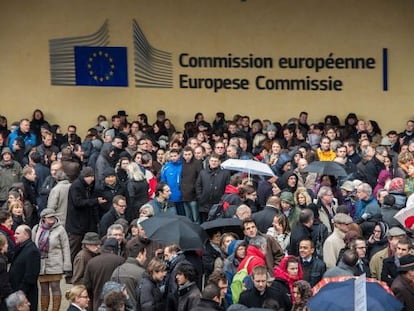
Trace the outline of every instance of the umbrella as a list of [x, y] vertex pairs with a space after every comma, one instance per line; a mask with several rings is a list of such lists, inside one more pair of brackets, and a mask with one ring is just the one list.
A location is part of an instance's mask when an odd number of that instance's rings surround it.
[[220, 166], [224, 169], [236, 171], [243, 172], [250, 174], [255, 175], [274, 176], [274, 173], [270, 167], [266, 164], [258, 161], [252, 160], [229, 159], [220, 164], [222, 165]]
[[394, 216], [395, 219], [402, 224], [405, 228], [410, 229], [414, 221], [414, 206], [409, 206], [411, 207], [406, 207], [397, 212]]
[[[355, 280], [354, 278], [341, 282], [331, 282], [320, 289], [317, 294], [310, 299], [307, 305], [311, 311], [322, 311], [326, 310], [333, 311], [342, 311], [354, 310], [354, 284]], [[398, 311], [402, 310], [403, 306], [395, 297], [390, 294], [377, 282], [366, 282], [367, 300], [367, 310], [386, 311]]]
[[241, 240], [243, 237], [243, 231], [241, 227], [242, 222], [240, 219], [236, 218], [219, 218], [214, 220], [205, 222], [201, 224], [201, 226], [204, 230], [209, 231], [207, 230], [221, 229], [223, 233], [224, 232], [232, 232], [236, 233], [239, 237]]
[[313, 172], [317, 173], [321, 175], [327, 175], [339, 177], [340, 176], [346, 176], [348, 175], [343, 166], [340, 164], [336, 162], [330, 161], [315, 161], [311, 163], [306, 167], [305, 167], [304, 171], [309, 172]]
[[192, 222], [186, 217], [182, 216], [167, 214], [159, 214], [161, 215], [154, 216], [140, 223], [144, 229], [148, 239], [149, 239], [165, 243], [176, 243], [184, 250], [195, 250], [202, 249], [205, 242], [208, 238], [207, 234], [199, 225]]

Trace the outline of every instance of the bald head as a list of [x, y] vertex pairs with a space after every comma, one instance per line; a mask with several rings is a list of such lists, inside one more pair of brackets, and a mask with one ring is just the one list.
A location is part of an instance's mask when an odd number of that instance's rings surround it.
[[17, 227], [15, 231], [15, 235], [16, 243], [19, 244], [20, 244], [31, 238], [31, 230], [29, 226], [25, 225], [21, 225]]
[[270, 196], [267, 201], [266, 204], [266, 206], [268, 206], [278, 209], [280, 209], [280, 198], [277, 196]]

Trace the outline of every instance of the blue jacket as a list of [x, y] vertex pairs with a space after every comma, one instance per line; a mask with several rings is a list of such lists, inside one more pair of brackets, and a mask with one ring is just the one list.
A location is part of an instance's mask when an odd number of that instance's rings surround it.
[[24, 138], [25, 146], [31, 145], [32, 147], [35, 146], [36, 146], [36, 138], [35, 134], [31, 132], [27, 133], [23, 133], [18, 126], [9, 136], [9, 146], [12, 151], [15, 152], [15, 151], [13, 148], [13, 144], [17, 137], [22, 137]]
[[368, 219], [374, 216], [380, 215], [381, 211], [379, 206], [377, 202], [372, 195], [368, 200], [359, 200], [357, 203], [356, 208], [356, 212], [353, 220], [357, 220], [361, 218], [363, 214], [369, 214], [369, 217], [365, 219]]
[[160, 179], [161, 182], [166, 182], [170, 188], [171, 192], [171, 195], [169, 199], [170, 202], [182, 202], [182, 194], [180, 188], [181, 181], [182, 165], [182, 160], [180, 159], [176, 162], [168, 162], [162, 167]]

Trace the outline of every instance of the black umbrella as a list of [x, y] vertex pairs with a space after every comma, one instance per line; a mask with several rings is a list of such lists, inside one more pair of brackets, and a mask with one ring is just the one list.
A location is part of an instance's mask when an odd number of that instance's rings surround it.
[[214, 220], [205, 222], [201, 224], [202, 228], [207, 231], [211, 231], [219, 229], [224, 233], [225, 232], [231, 232], [235, 233], [240, 237], [238, 238], [242, 239], [244, 235], [241, 226], [242, 222], [240, 219], [236, 218], [219, 218]]
[[315, 161], [311, 163], [304, 169], [304, 171], [309, 172], [313, 172], [317, 173], [321, 175], [328, 175], [337, 177], [342, 176], [346, 176], [348, 175], [343, 166], [340, 164], [336, 162], [330, 161]]
[[179, 245], [182, 250], [195, 250], [202, 249], [205, 242], [208, 238], [207, 234], [201, 227], [201, 226], [190, 221], [187, 217], [163, 213], [150, 218], [140, 223], [145, 231], [147, 238], [153, 240], [165, 243], [175, 243]]

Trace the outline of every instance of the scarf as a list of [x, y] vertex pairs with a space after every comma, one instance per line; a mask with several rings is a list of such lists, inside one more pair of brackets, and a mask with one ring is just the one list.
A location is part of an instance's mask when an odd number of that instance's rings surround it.
[[40, 225], [41, 226], [40, 231], [38, 242], [38, 247], [40, 251], [41, 255], [41, 258], [47, 258], [49, 250], [49, 240], [50, 230], [53, 225], [54, 224], [50, 225], [42, 221]]
[[15, 234], [14, 231], [8, 228], [3, 225], [0, 224], [0, 231], [2, 231], [7, 235], [5, 236], [9, 236], [11, 240], [12, 240], [14, 245], [16, 244], [15, 238]]
[[287, 281], [291, 297], [292, 302], [294, 305], [295, 301], [293, 293], [293, 283], [294, 283], [299, 280], [302, 280], [303, 278], [302, 266], [301, 265], [300, 260], [296, 260], [298, 263], [298, 272], [297, 276], [290, 276], [287, 271], [287, 263], [288, 259], [292, 258], [296, 258], [295, 256], [289, 255], [283, 258], [279, 266], [274, 267], [274, 277], [277, 278]]

